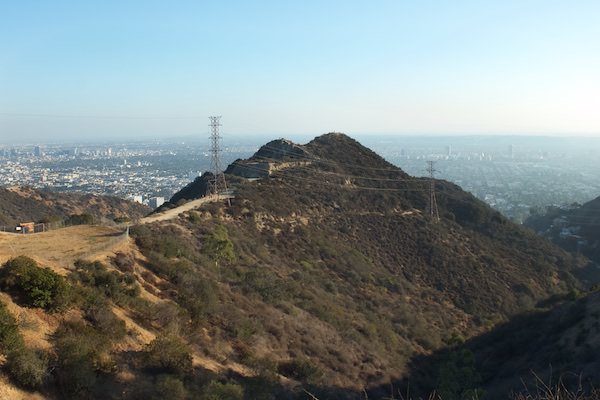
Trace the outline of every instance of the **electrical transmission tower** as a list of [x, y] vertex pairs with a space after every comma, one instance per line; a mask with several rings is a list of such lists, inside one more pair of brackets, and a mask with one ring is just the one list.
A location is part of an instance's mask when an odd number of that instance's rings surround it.
[[211, 168], [213, 176], [211, 183], [209, 181], [209, 195], [217, 197], [220, 194], [228, 194], [225, 177], [221, 167], [221, 161], [220, 154], [222, 150], [220, 144], [221, 139], [220, 130], [221, 124], [220, 122], [221, 116], [209, 116], [210, 124], [209, 123], [210, 130], [210, 136]]
[[428, 205], [429, 215], [431, 219], [435, 222], [439, 222], [440, 219], [436, 200], [435, 191], [435, 180], [434, 176], [437, 171], [435, 168], [435, 161], [427, 161], [428, 166], [427, 171], [429, 174], [430, 181], [429, 190], [429, 200]]

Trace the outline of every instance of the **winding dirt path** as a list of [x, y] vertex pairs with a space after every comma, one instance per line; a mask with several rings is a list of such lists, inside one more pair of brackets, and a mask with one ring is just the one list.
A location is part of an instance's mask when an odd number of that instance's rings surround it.
[[151, 215], [143, 218], [138, 223], [145, 224], [160, 221], [168, 220], [176, 218], [180, 214], [187, 211], [197, 208], [203, 204], [211, 202], [219, 201], [229, 199], [235, 197], [230, 195], [220, 195], [216, 196], [208, 196], [193, 200], [175, 208], [169, 209], [160, 213]]

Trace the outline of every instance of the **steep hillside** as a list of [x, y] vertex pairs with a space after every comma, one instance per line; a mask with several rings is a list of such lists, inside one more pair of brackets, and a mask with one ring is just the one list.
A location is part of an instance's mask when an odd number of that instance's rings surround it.
[[206, 195], [209, 187], [208, 183], [214, 175], [208, 172], [197, 178], [192, 182], [191, 182], [178, 192], [172, 196], [168, 203], [172, 206], [176, 205], [182, 201], [196, 199]]
[[440, 220], [438, 224], [427, 216], [428, 181], [410, 177], [344, 134], [326, 134], [301, 147], [282, 140], [266, 144], [252, 159], [236, 161], [227, 171], [249, 179], [237, 181], [231, 209], [213, 203], [174, 222], [140, 227], [133, 232], [139, 245], [148, 258], [150, 267], [166, 276], [183, 264], [199, 270], [212, 285], [218, 301], [203, 312], [203, 323], [211, 333], [211, 346], [226, 348], [233, 338], [238, 344], [225, 354], [241, 361], [267, 358], [280, 366], [280, 373], [295, 376], [284, 365], [302, 359], [319, 371], [318, 381], [356, 390], [387, 382], [406, 373], [406, 364], [411, 355], [427, 353], [444, 346], [455, 333], [471, 337], [516, 314], [534, 307], [542, 299], [568, 291], [577, 284], [570, 272], [584, 263], [508, 220], [453, 184], [436, 181]]
[[599, 197], [585, 204], [568, 208], [548, 207], [545, 213], [537, 214], [533, 215], [525, 221], [525, 225], [539, 233], [544, 237], [552, 241], [558, 245], [569, 251], [582, 253], [600, 265], [600, 197]]
[[[600, 292], [562, 302], [547, 311], [538, 311], [518, 316], [499, 326], [492, 331], [463, 343], [457, 341], [448, 348], [433, 355], [419, 357], [412, 362], [410, 386], [414, 396], [426, 395], [439, 387], [444, 380], [451, 379], [464, 383], [465, 379], [459, 379], [459, 373], [465, 376], [471, 374], [472, 382], [482, 389], [486, 399], [506, 399], [507, 389], [526, 395], [535, 395], [538, 390], [545, 391], [544, 386], [556, 390], [557, 385], [574, 393], [592, 390], [600, 381], [600, 360], [596, 356], [600, 350]], [[467, 386], [450, 386], [450, 393], [440, 393], [444, 398], [459, 396]], [[407, 387], [409, 382], [397, 383], [397, 387]], [[383, 387], [380, 392], [386, 392], [388, 388]]]
[[[389, 398], [408, 378], [424, 390], [445, 388], [431, 371], [438, 371], [438, 358], [466, 337], [476, 343], [476, 338], [510, 322], [522, 312], [542, 313], [567, 296], [577, 296], [578, 281], [572, 276], [587, 263], [509, 221], [452, 183], [435, 181], [440, 220], [428, 213], [429, 181], [411, 177], [344, 134], [326, 134], [303, 146], [284, 140], [271, 141], [248, 160], [238, 160], [227, 169], [234, 195], [230, 206], [225, 202], [199, 202], [171, 210], [162, 217], [144, 219], [127, 233], [115, 232], [118, 243], [100, 233], [70, 241], [68, 229], [60, 233], [65, 246], [78, 243], [81, 248], [62, 257], [34, 235], [11, 235], [8, 255], [34, 248], [47, 255], [28, 254], [40, 263], [25, 258], [9, 259], [0, 270], [0, 353], [6, 379], [23, 389], [40, 391], [45, 398], [176, 399], [364, 399], [366, 390], [370, 399]], [[498, 350], [483, 344], [477, 347], [484, 357], [471, 361], [471, 371], [481, 366], [486, 375], [485, 387], [496, 396], [506, 396], [513, 378], [492, 380], [485, 356]], [[171, 207], [206, 193], [206, 178], [194, 181], [172, 199]], [[110, 247], [92, 255], [86, 249], [102, 242]]]
[[98, 219], [103, 218], [112, 220], [119, 218], [137, 219], [149, 213], [150, 209], [144, 205], [109, 196], [97, 196], [89, 194], [46, 192], [39, 191], [31, 188], [17, 187], [11, 189], [0, 188], [0, 225], [13, 226], [22, 222], [37, 222], [48, 220], [65, 219], [72, 215], [89, 214]]

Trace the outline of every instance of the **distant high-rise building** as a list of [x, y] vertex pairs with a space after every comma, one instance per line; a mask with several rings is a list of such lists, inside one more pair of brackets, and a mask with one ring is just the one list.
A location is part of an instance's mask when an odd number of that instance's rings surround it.
[[151, 208], [155, 209], [159, 207], [164, 204], [165, 200], [164, 201], [164, 197], [153, 197], [149, 199], [148, 204]]
[[512, 160], [514, 157], [514, 148], [512, 144], [510, 144], [509, 147], [509, 156]]
[[37, 157], [41, 157], [43, 156], [43, 152], [41, 147], [39, 146], [35, 146], [34, 149], [34, 156]]
[[112, 148], [110, 147], [108, 147], [106, 153], [108, 157], [111, 157], [112, 155]]
[[446, 146], [447, 154], [447, 156], [451, 156], [452, 152], [452, 150], [451, 145], [447, 145], [449, 146]]

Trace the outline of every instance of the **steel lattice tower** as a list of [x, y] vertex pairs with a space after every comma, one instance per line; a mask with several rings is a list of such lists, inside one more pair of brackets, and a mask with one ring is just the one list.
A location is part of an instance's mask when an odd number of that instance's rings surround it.
[[435, 222], [439, 222], [440, 219], [436, 200], [435, 191], [435, 180], [434, 176], [437, 171], [435, 168], [435, 161], [427, 161], [428, 166], [427, 171], [429, 174], [430, 181], [429, 190], [429, 200], [428, 205], [429, 215], [431, 219]]
[[221, 116], [209, 116], [210, 124], [209, 123], [210, 130], [210, 142], [211, 164], [211, 170], [213, 174], [212, 180], [209, 184], [209, 195], [217, 197], [219, 194], [226, 195], [228, 194], [225, 177], [221, 167], [221, 156], [220, 158], [221, 149], [220, 140], [221, 142], [220, 127], [222, 126], [220, 122]]

